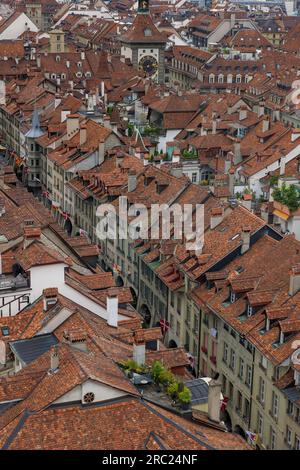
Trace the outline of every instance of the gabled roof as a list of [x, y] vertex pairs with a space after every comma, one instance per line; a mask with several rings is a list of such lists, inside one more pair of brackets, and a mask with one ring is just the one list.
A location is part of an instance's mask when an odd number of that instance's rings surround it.
[[167, 40], [167, 36], [159, 31], [153, 22], [152, 18], [150, 14], [137, 14], [133, 23], [129, 30], [124, 34], [120, 38], [121, 42], [126, 43], [153, 43], [164, 44]]

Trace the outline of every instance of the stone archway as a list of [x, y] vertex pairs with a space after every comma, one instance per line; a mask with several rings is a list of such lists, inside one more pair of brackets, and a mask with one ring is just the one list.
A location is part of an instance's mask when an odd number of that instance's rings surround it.
[[151, 314], [150, 310], [146, 304], [143, 304], [140, 309], [140, 312], [143, 317], [145, 326], [149, 326], [151, 322]]
[[241, 426], [237, 425], [236, 425], [234, 429], [234, 433], [238, 434], [239, 435], [244, 439], [247, 440], [247, 437], [245, 432], [242, 428]]
[[64, 230], [69, 234], [67, 235], [71, 236], [73, 228], [71, 220], [69, 218], [65, 221], [64, 226]]
[[228, 431], [231, 432], [232, 432], [232, 421], [230, 416], [227, 410], [226, 409], [223, 413], [222, 419], [224, 422]]
[[135, 291], [131, 286], [130, 289], [132, 295], [132, 299], [133, 299], [131, 303], [134, 308], [138, 307], [137, 306], [138, 297]]
[[169, 341], [169, 343], [168, 347], [171, 348], [176, 348], [178, 347], [176, 342], [172, 339]]
[[124, 282], [121, 276], [119, 275], [118, 275], [115, 280], [117, 288], [118, 287], [122, 287], [124, 286]]

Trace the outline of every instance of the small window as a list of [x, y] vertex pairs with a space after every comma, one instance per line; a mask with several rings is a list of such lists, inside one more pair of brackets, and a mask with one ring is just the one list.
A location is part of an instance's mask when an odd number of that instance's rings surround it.
[[89, 392], [84, 395], [83, 400], [86, 403], [92, 403], [94, 401], [95, 397], [94, 393], [90, 392]]
[[8, 326], [5, 326], [1, 328], [2, 334], [4, 336], [9, 336], [10, 332], [10, 331]]
[[150, 28], [146, 28], [144, 31], [144, 36], [147, 37], [152, 36], [152, 32]]

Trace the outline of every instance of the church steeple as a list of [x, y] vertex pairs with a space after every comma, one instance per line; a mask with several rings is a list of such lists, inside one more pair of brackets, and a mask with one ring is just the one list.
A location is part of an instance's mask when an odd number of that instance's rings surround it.
[[138, 13], [144, 13], [148, 14], [149, 12], [149, 0], [138, 0]]

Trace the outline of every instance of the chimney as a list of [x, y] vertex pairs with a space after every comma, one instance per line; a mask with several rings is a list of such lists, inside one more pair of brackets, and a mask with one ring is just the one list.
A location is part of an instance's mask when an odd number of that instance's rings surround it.
[[81, 60], [85, 60], [85, 52], [83, 51], [81, 51]]
[[86, 143], [87, 137], [87, 127], [86, 125], [82, 125], [80, 128], [80, 146], [84, 145]]
[[79, 130], [79, 115], [77, 114], [69, 114], [67, 117], [67, 139], [69, 139], [73, 137]]
[[140, 366], [145, 364], [145, 352], [146, 352], [144, 336], [138, 339], [136, 334], [134, 338], [133, 349], [133, 360]]
[[211, 210], [210, 225], [210, 229], [214, 229], [217, 226], [222, 222], [224, 216], [224, 212], [222, 207], [216, 207]]
[[54, 346], [50, 351], [50, 368], [53, 372], [58, 370], [59, 368], [59, 355], [58, 346]]
[[212, 421], [218, 423], [220, 423], [220, 415], [221, 393], [221, 383], [217, 380], [211, 379], [209, 383], [208, 390], [208, 418]]
[[239, 111], [239, 121], [242, 121], [247, 118], [247, 108], [246, 106], [242, 106]]
[[262, 117], [263, 116], [265, 111], [264, 102], [260, 102], [259, 104], [258, 111], [258, 117]]
[[292, 296], [296, 294], [300, 289], [300, 264], [296, 264], [298, 265], [293, 266], [290, 272], [290, 278], [289, 291], [289, 295]]
[[179, 163], [180, 161], [180, 151], [177, 149], [175, 149], [172, 154], [172, 163]]
[[217, 120], [214, 118], [213, 117], [212, 124], [212, 134], [214, 134], [215, 136], [217, 129]]
[[40, 55], [37, 55], [36, 60], [36, 62], [37, 68], [41, 68], [41, 59]]
[[61, 113], [61, 123], [65, 121], [67, 117], [70, 113], [70, 111], [68, 110], [62, 110]]
[[66, 67], [69, 68], [70, 68], [70, 61], [68, 60], [66, 60]]
[[98, 147], [98, 165], [100, 165], [104, 162], [105, 152], [105, 146], [104, 142], [99, 142]]
[[119, 296], [110, 294], [112, 295], [108, 296], [107, 297], [107, 322], [109, 326], [116, 327], [118, 326], [118, 297]]
[[280, 175], [282, 175], [280, 176], [285, 175], [285, 157], [283, 154], [280, 159]]
[[128, 192], [132, 192], [136, 190], [137, 183], [137, 179], [136, 172], [134, 169], [130, 169], [128, 175]]
[[229, 170], [228, 175], [229, 186], [229, 190], [230, 196], [234, 196], [234, 187], [235, 175], [235, 171], [233, 167], [232, 166]]
[[82, 351], [86, 351], [88, 350], [87, 345], [87, 336], [86, 332], [79, 328], [74, 328], [70, 330], [65, 330], [63, 333], [63, 337], [66, 342], [73, 347]]
[[47, 288], [43, 290], [43, 308], [45, 312], [49, 310], [51, 307], [57, 303], [58, 295], [58, 289], [54, 287], [52, 288]]
[[268, 131], [269, 131], [270, 127], [270, 122], [268, 117], [267, 117], [263, 119], [262, 124], [262, 132], [264, 133]]
[[241, 162], [242, 161], [241, 152], [241, 145], [239, 141], [235, 141], [237, 142], [234, 142], [234, 164], [237, 164]]
[[101, 97], [104, 97], [105, 93], [105, 86], [104, 81], [101, 81], [101, 89], [100, 94], [101, 92]]
[[29, 226], [25, 226], [24, 229], [24, 236], [23, 249], [25, 249], [35, 240], [40, 239], [41, 233], [41, 228], [39, 227]]
[[110, 116], [106, 115], [105, 115], [103, 119], [103, 124], [105, 128], [110, 129], [111, 129], [111, 121]]
[[243, 226], [242, 229], [241, 235], [242, 239], [241, 254], [243, 254], [249, 250], [250, 246], [250, 239], [251, 231], [250, 227], [246, 226]]
[[242, 205], [244, 207], [248, 210], [251, 211], [252, 201], [252, 194], [243, 194]]

